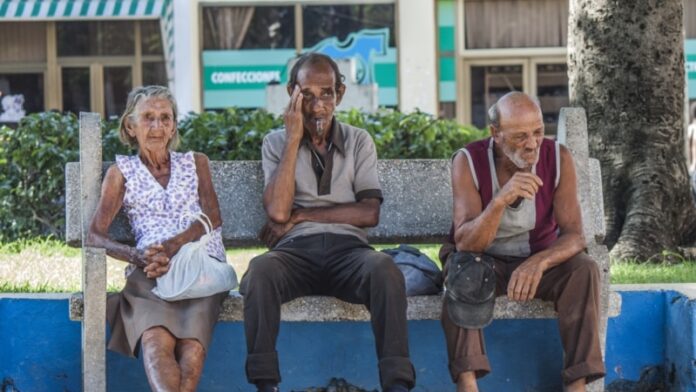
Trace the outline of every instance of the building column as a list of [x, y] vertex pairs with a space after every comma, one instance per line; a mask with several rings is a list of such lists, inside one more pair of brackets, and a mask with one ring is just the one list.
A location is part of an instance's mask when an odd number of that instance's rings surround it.
[[403, 112], [412, 112], [417, 108], [424, 112], [438, 115], [438, 86], [436, 29], [435, 0], [398, 0], [397, 7], [397, 30], [398, 64], [399, 76], [398, 81], [399, 109]]
[[201, 84], [200, 61], [199, 28], [198, 1], [182, 0], [174, 0], [174, 40], [175, 44], [174, 49], [175, 68], [174, 75], [174, 94], [177, 102], [180, 115], [184, 115], [190, 111], [201, 112]]

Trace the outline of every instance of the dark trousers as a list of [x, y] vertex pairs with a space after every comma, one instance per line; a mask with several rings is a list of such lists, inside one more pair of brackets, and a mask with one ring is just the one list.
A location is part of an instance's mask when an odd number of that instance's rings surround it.
[[[604, 376], [605, 372], [599, 341], [599, 306], [600, 302], [599, 289], [599, 270], [595, 261], [584, 253], [580, 253], [565, 262], [545, 272], [538, 287], [535, 297], [548, 301], [553, 301], [557, 312], [561, 340], [564, 350], [564, 369], [562, 373], [563, 381], [567, 384], [582, 378], [589, 382]], [[441, 320], [445, 335], [448, 351], [450, 375], [455, 383], [460, 373], [467, 371], [475, 371], [477, 377], [482, 377], [490, 372], [490, 365], [486, 354], [482, 330], [460, 328], [450, 320], [445, 303], [443, 306]], [[519, 258], [510, 258], [505, 260], [496, 259], [495, 264], [497, 283], [496, 293], [498, 296], [507, 294], [507, 286], [512, 273], [525, 259]]]
[[382, 387], [388, 387], [396, 383], [402, 383], [412, 388], [415, 382], [415, 374], [409, 358], [405, 288], [403, 275], [388, 255], [378, 252], [354, 236], [330, 234], [326, 233], [295, 238], [252, 260], [241, 282], [240, 290], [244, 296], [244, 321], [247, 345], [246, 375], [250, 383], [266, 380], [281, 381], [276, 348], [276, 341], [279, 329], [281, 304], [301, 296], [314, 295], [330, 295], [351, 303], [363, 304], [369, 309], [379, 362], [379, 373]]

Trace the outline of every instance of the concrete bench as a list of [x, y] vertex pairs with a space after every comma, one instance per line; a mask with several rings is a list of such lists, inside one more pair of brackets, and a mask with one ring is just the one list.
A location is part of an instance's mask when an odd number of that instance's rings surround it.
[[[369, 231], [371, 243], [441, 243], [449, 231], [452, 207], [449, 160], [380, 160], [378, 168], [385, 200], [382, 206], [379, 226]], [[578, 173], [580, 199], [589, 254], [598, 262], [602, 273], [602, 314], [601, 331], [603, 348], [608, 317], [619, 314], [620, 296], [609, 294], [609, 260], [607, 250], [602, 244], [604, 234], [603, 211], [599, 162], [588, 157], [586, 121], [583, 109], [565, 108], [561, 110], [558, 139], [573, 151]], [[211, 163], [212, 175], [220, 203], [223, 220], [223, 239], [226, 246], [261, 246], [257, 234], [265, 219], [261, 201], [263, 178], [260, 161], [226, 161]], [[74, 294], [70, 301], [70, 319], [82, 322], [83, 390], [102, 391], [106, 389], [105, 350], [106, 257], [103, 249], [84, 247], [82, 251], [83, 293]], [[99, 116], [92, 113], [80, 113], [80, 163], [68, 163], [66, 173], [66, 241], [73, 246], [80, 246], [98, 201], [102, 176], [109, 163], [102, 163]], [[363, 305], [352, 305], [330, 297], [302, 297], [284, 305], [281, 318], [286, 321], [369, 321], [369, 314]], [[503, 319], [555, 318], [553, 304], [536, 300], [525, 303], [512, 302], [501, 296], [496, 303], [495, 318]], [[408, 320], [438, 320], [441, 307], [441, 296], [422, 296], [408, 298]], [[242, 298], [229, 296], [220, 317], [220, 321], [242, 321]], [[120, 241], [132, 242], [129, 225], [120, 213], [110, 229], [112, 237]], [[590, 390], [603, 390], [603, 383], [595, 382]]]

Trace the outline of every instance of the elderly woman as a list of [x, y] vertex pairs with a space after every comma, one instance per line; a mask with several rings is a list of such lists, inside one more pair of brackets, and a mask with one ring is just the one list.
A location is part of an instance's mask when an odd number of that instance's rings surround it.
[[[158, 391], [194, 391], [200, 378], [209, 342], [226, 292], [203, 298], [168, 302], [157, 297], [151, 291], [156, 284], [156, 279], [168, 271], [169, 261], [183, 245], [199, 239], [205, 232], [204, 226], [190, 216], [204, 213], [209, 217], [215, 229], [207, 246], [207, 254], [221, 261], [225, 261], [225, 254], [220, 233], [221, 220], [217, 198], [212, 183], [207, 156], [195, 152], [180, 153], [173, 151], [179, 141], [176, 127], [177, 109], [175, 101], [168, 88], [157, 86], [135, 88], [129, 95], [126, 110], [120, 120], [120, 137], [123, 142], [138, 149], [134, 156], [116, 156], [116, 163], [109, 168], [104, 179], [100, 201], [93, 219], [87, 241], [89, 246], [105, 248], [109, 256], [129, 263], [126, 270], [127, 281], [123, 291], [117, 296], [110, 297], [107, 307], [111, 333], [108, 348], [128, 356], [136, 356], [141, 346], [145, 370], [151, 389]], [[122, 206], [126, 211], [136, 242], [135, 248], [108, 238], [108, 228]]]

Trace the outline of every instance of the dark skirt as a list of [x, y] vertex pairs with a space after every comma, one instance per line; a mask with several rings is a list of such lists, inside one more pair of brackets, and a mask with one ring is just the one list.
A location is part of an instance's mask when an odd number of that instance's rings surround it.
[[150, 291], [156, 286], [156, 279], [148, 279], [141, 268], [137, 268], [128, 276], [124, 289], [116, 295], [109, 296], [107, 303], [107, 319], [111, 329], [111, 336], [107, 348], [130, 357], [138, 357], [140, 342], [143, 332], [153, 327], [160, 326], [165, 328], [178, 339], [195, 339], [199, 341], [207, 352], [214, 326], [222, 307], [222, 302], [229, 292], [224, 292], [208, 297], [170, 302], [161, 299]]

